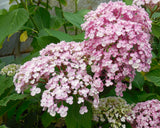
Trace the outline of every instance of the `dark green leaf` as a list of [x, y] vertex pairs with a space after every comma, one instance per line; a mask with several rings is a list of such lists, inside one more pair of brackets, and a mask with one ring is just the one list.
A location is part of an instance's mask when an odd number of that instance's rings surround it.
[[56, 119], [49, 114], [50, 113], [44, 112], [42, 116], [41, 115], [41, 120], [44, 127], [47, 128], [52, 122], [53, 121]]
[[13, 94], [11, 95], [10, 95], [0, 100], [0, 106], [6, 106], [9, 101], [14, 100], [18, 100], [23, 99], [29, 95], [23, 94]]
[[80, 42], [84, 40], [85, 33], [83, 33], [85, 32], [81, 33], [77, 35], [73, 35], [72, 37], [74, 41]]
[[25, 100], [19, 107], [16, 112], [16, 120], [19, 120], [23, 112], [27, 109], [28, 109], [31, 104], [32, 103], [34, 103], [28, 100]]
[[18, 9], [17, 9], [13, 11], [8, 13], [8, 14], [0, 16], [0, 31], [1, 29], [0, 33], [1, 37], [0, 35], [0, 42], [2, 42], [0, 45], [2, 45], [3, 42], [2, 41], [10, 34], [11, 34], [19, 30], [21, 26], [23, 26], [24, 23], [28, 20], [29, 16], [28, 12], [24, 9], [20, 8]]
[[1, 87], [0, 92], [0, 96], [3, 94], [6, 89], [11, 87], [12, 85], [13, 87], [12, 77], [0, 76], [0, 89]]
[[73, 41], [73, 38], [69, 35], [65, 33], [58, 31], [48, 29], [44, 29], [39, 32], [39, 36], [51, 36], [55, 37], [61, 41], [64, 41], [62, 40], [67, 41]]
[[29, 55], [23, 59], [22, 64], [28, 61], [29, 61], [34, 57], [35, 57], [39, 56], [39, 52], [39, 51], [32, 54]]
[[33, 37], [33, 40], [31, 44], [32, 48], [33, 46], [33, 51], [31, 52], [32, 54], [37, 53], [37, 57], [38, 55], [38, 54], [41, 49], [41, 48], [38, 43], [37, 38], [36, 36], [34, 39]]
[[132, 91], [128, 90], [124, 92], [123, 93], [123, 97], [127, 102], [127, 103], [131, 104], [139, 102], [138, 101], [138, 97], [137, 97], [139, 94], [140, 93], [135, 91], [135, 90], [131, 92]]
[[131, 124], [130, 123], [126, 123], [126, 128], [132, 128]]
[[83, 18], [82, 16], [76, 13], [66, 12], [64, 12], [64, 15], [65, 19], [66, 19], [71, 23], [76, 26], [76, 27], [81, 29], [81, 24], [84, 23]]
[[138, 98], [139, 102], [143, 102], [148, 100], [155, 99], [157, 98], [157, 94], [153, 93], [144, 93], [140, 95], [138, 95]]
[[30, 15], [34, 15], [36, 13], [36, 9], [40, 8], [39, 7], [35, 5], [30, 5], [29, 7], [28, 5], [28, 10]]
[[88, 113], [86, 113], [83, 115], [82, 115], [79, 113], [80, 107], [81, 106], [83, 105], [78, 105], [77, 102], [74, 102], [74, 104], [70, 106], [69, 107], [68, 113], [66, 119], [65, 119], [67, 127], [68, 128], [91, 128], [92, 113], [91, 109], [92, 109], [90, 104], [88, 103], [87, 102]]
[[45, 8], [39, 7], [36, 11], [33, 17], [33, 19], [39, 30], [41, 30], [43, 28], [49, 28], [50, 26], [50, 14]]
[[[17, 106], [13, 106], [12, 108], [7, 111], [8, 120], [9, 119], [13, 119], [14, 115], [15, 117]], [[8, 104], [7, 103], [7, 105], [8, 105]]]
[[156, 24], [152, 24], [152, 34], [158, 38], [160, 37], [160, 25]]
[[139, 72], [136, 72], [136, 75], [133, 82], [132, 81], [132, 85], [138, 88], [142, 91], [143, 91], [144, 79], [143, 75]]
[[157, 70], [153, 70], [149, 72], [145, 75], [146, 80], [147, 80], [154, 83], [156, 86], [160, 86], [160, 69], [155, 69]]
[[59, 43], [57, 42], [61, 41], [56, 38], [52, 36], [42, 36], [44, 37], [39, 37], [37, 38], [38, 44], [39, 45], [41, 49], [47, 46], [48, 44], [53, 43]]
[[59, 7], [55, 7], [55, 11], [56, 15], [57, 16], [61, 18], [63, 18], [63, 14], [62, 16], [63, 12], [62, 11]]
[[65, 22], [63, 19], [57, 16], [55, 16], [51, 18], [51, 25], [50, 25], [52, 29], [53, 27], [54, 31], [55, 29], [59, 29]]
[[1, 116], [7, 112], [15, 107], [20, 103], [16, 101], [12, 101], [8, 103], [7, 106], [0, 106], [0, 116]]

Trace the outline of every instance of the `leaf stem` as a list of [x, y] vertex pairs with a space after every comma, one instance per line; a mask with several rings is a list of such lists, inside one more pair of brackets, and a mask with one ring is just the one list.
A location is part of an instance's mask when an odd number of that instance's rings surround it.
[[[38, 31], [39, 33], [39, 30], [34, 20], [30, 14], [29, 15], [29, 17], [33, 24], [37, 32]], [[23, 6], [27, 11], [29, 13], [28, 7], [27, 2], [26, 0], [26, 6], [23, 1], [24, 0], [20, 0], [22, 5], [23, 5]]]
[[[59, 2], [60, 9], [62, 10], [61, 14], [62, 12], [62, 18], [64, 18], [62, 5], [61, 4], [60, 0], [58, 0]], [[67, 30], [65, 22], [63, 26], [64, 26], [65, 33], [68, 33]]]
[[149, 6], [149, 9], [151, 13], [150, 15], [150, 19], [151, 19], [153, 14], [157, 11], [158, 11], [159, 5], [160, 4], [158, 4], [155, 10], [152, 10]]
[[15, 0], [17, 4], [18, 6], [19, 4], [18, 0]]
[[29, 18], [30, 18], [32, 22], [35, 27], [36, 31], [39, 32], [39, 30], [32, 16], [29, 16]]
[[46, 8], [48, 11], [49, 0], [47, 0], [47, 1], [46, 5], [47, 3]]
[[38, 0], [37, 5], [38, 7], [40, 5], [41, 1], [42, 0]]
[[[79, 1], [75, 0], [75, 13], [77, 13], [78, 9], [78, 2]], [[78, 30], [76, 26], [75, 27], [75, 35], [79, 34], [78, 33]]]

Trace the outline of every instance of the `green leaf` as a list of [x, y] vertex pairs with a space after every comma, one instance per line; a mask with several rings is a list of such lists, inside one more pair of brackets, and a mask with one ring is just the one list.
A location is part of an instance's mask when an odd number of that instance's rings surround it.
[[152, 18], [159, 18], [160, 16], [160, 12], [154, 12], [152, 16]]
[[61, 18], [57, 16], [55, 16], [51, 18], [51, 25], [50, 25], [52, 29], [53, 27], [54, 31], [55, 29], [59, 29], [65, 22], [64, 19]]
[[153, 70], [149, 72], [145, 75], [146, 80], [147, 80], [154, 83], [156, 86], [160, 86], [160, 69], [155, 69], [157, 70]]
[[48, 112], [44, 112], [41, 117], [41, 120], [44, 127], [46, 128], [53, 122], [51, 121], [55, 121], [55, 118], [51, 116]]
[[5, 9], [0, 9], [0, 15], [4, 15], [7, 14], [7, 10]]
[[[13, 11], [8, 13], [8, 14], [0, 16], [0, 41], [1, 42], [10, 34], [15, 32], [19, 30], [21, 26], [23, 26], [28, 19], [29, 18], [29, 14], [28, 13], [25, 9], [24, 9], [21, 8], [17, 9]], [[1, 46], [2, 44], [2, 43], [0, 44]]]
[[58, 0], [60, 1], [62, 5], [67, 6], [67, 1], [65, 0]]
[[7, 106], [7, 103], [12, 100], [18, 100], [23, 99], [29, 95], [23, 94], [18, 95], [20, 94], [13, 94], [11, 95], [6, 97], [0, 100], [0, 106]]
[[6, 125], [2, 125], [1, 127], [0, 125], [0, 128], [7, 128]]
[[38, 30], [41, 30], [43, 28], [49, 28], [50, 26], [50, 21], [51, 17], [50, 19], [50, 14], [45, 8], [39, 7], [36, 11], [33, 17], [33, 19], [38, 28]]
[[92, 115], [92, 111], [91, 111], [92, 109], [90, 104], [88, 103], [87, 102], [88, 113], [86, 113], [83, 115], [82, 116], [79, 112], [80, 108], [82, 105], [76, 104], [78, 103], [74, 101], [74, 104], [70, 106], [69, 107], [68, 113], [66, 118], [65, 119], [65, 123], [66, 121], [67, 128], [91, 128]]
[[19, 107], [16, 112], [16, 120], [18, 121], [25, 110], [29, 108], [32, 102], [33, 105], [34, 102], [27, 100], [25, 100]]
[[62, 16], [63, 12], [62, 9], [58, 8], [60, 7], [55, 7], [55, 11], [56, 15], [57, 16], [61, 18], [63, 18], [63, 14]]
[[132, 85], [138, 88], [142, 91], [143, 91], [144, 80], [144, 76], [139, 72], [136, 72], [136, 75], [133, 82], [132, 81]]
[[30, 61], [33, 57], [35, 57], [39, 56], [39, 52], [39, 51], [32, 54], [30, 52], [30, 55], [29, 55], [23, 59], [22, 64], [26, 62], [26, 61]]
[[91, 11], [87, 9], [84, 9], [79, 11], [75, 14], [81, 15], [79, 16], [84, 17], [84, 15], [85, 15], [89, 12]]
[[6, 89], [11, 87], [12, 85], [13, 87], [12, 77], [0, 76], [0, 89], [1, 87], [0, 92], [0, 96], [3, 94]]
[[133, 0], [123, 0], [123, 2], [124, 2], [128, 5], [132, 5]]
[[157, 94], [153, 93], [144, 93], [140, 95], [138, 95], [138, 98], [139, 102], [143, 102], [148, 100], [155, 99], [157, 98]]
[[160, 37], [160, 25], [156, 24], [152, 24], [152, 34], [158, 38]]
[[82, 16], [76, 13], [66, 12], [64, 12], [64, 15], [65, 19], [71, 23], [76, 26], [76, 27], [81, 29], [81, 24], [84, 23], [83, 18]]
[[13, 4], [15, 5], [11, 5], [9, 9], [9, 12], [11, 12], [17, 9], [18, 9], [19, 5], [17, 5]]
[[156, 55], [152, 50], [151, 54], [152, 52], [152, 59], [155, 59], [157, 56]]
[[80, 42], [84, 40], [85, 33], [83, 33], [85, 32], [81, 33], [77, 35], [73, 35], [72, 37], [74, 41]]
[[51, 36], [55, 37], [61, 41], [64, 41], [62, 40], [67, 41], [73, 41], [73, 38], [69, 35], [65, 33], [59, 31], [47, 29], [44, 29], [39, 32], [39, 36]]
[[15, 107], [20, 103], [16, 101], [12, 101], [8, 103], [7, 106], [0, 106], [0, 116], [4, 115], [5, 113], [9, 111]]
[[0, 70], [5, 66], [5, 62], [1, 62], [0, 65]]
[[136, 92], [135, 90], [131, 92], [132, 91], [128, 90], [124, 92], [123, 93], [123, 97], [127, 102], [127, 103], [131, 104], [136, 103], [138, 102], [138, 98], [137, 95], [139, 95], [139, 92]]
[[41, 37], [37, 37], [38, 45], [39, 45], [41, 49], [47, 46], [48, 44], [53, 43], [59, 43], [57, 42], [61, 41], [56, 38], [52, 36], [43, 36]]

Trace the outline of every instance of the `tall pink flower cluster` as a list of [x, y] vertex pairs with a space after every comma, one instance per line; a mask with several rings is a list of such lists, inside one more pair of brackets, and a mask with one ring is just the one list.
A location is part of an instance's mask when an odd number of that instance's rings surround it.
[[15, 75], [14, 79], [14, 83], [16, 87], [16, 91], [19, 93], [25, 91], [23, 90], [30, 87], [31, 95], [33, 96], [41, 92], [41, 90], [38, 83], [44, 83], [45, 89], [42, 94], [41, 105], [44, 109], [48, 111], [52, 116], [55, 116], [57, 112], [61, 117], [65, 117], [67, 115], [68, 107], [63, 105], [63, 101], [70, 105], [72, 105], [74, 101], [75, 94], [77, 98], [77, 103], [83, 105], [80, 109], [81, 114], [88, 112], [87, 108], [84, 104], [85, 100], [92, 100], [96, 106], [98, 103], [98, 94], [103, 91], [103, 84], [100, 78], [98, 79], [94, 79], [88, 74], [86, 69], [87, 65], [85, 61], [85, 52], [83, 52], [83, 43], [69, 42], [65, 42], [63, 41], [57, 44], [51, 44], [47, 46], [47, 47], [40, 51], [40, 56], [32, 59], [32, 60], [27, 62], [19, 68], [19, 72]]
[[[85, 23], [81, 25], [83, 30], [85, 30], [85, 38], [89, 40], [84, 42], [85, 44], [85, 49], [90, 56], [89, 60], [89, 64], [91, 65], [92, 70], [95, 74], [95, 77], [99, 78], [99, 77], [103, 78], [106, 86], [116, 85], [116, 91], [117, 95], [123, 96], [122, 91], [126, 90], [127, 87], [131, 88], [131, 82], [133, 81], [135, 74], [135, 69], [139, 72], [142, 71], [146, 72], [150, 70], [151, 56], [152, 58], [151, 50], [151, 46], [149, 42], [151, 29], [151, 21], [148, 15], [143, 8], [140, 8], [134, 5], [130, 6], [125, 5], [125, 3], [119, 1], [117, 2], [111, 2], [107, 3], [101, 3], [95, 11], [90, 11], [85, 17]], [[125, 83], [130, 83], [128, 84]]]
[[136, 105], [133, 109], [133, 113], [135, 114], [132, 119], [132, 122], [131, 123], [133, 128], [159, 128], [160, 126], [160, 101], [158, 100], [154, 100], [155, 99], [151, 100], [148, 100], [150, 101], [143, 102], [136, 104]]

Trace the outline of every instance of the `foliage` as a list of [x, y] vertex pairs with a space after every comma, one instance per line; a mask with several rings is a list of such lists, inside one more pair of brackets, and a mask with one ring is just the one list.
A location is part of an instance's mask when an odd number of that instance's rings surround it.
[[[25, 42], [28, 38], [32, 38], [32, 43], [33, 51], [29, 53], [28, 57], [17, 57], [13, 63], [19, 64], [23, 64], [28, 61], [35, 57], [39, 56], [39, 51], [43, 49], [48, 45], [52, 43], [56, 44], [61, 41], [75, 41], [79, 42], [84, 40], [85, 34], [82, 30], [81, 26], [84, 22], [84, 15], [90, 11], [88, 10], [76, 10], [72, 13], [63, 11], [63, 6], [67, 6], [67, 0], [56, 0], [59, 2], [59, 6], [54, 7], [55, 13], [53, 16], [50, 12], [53, 8], [49, 4], [48, 0], [44, 1], [38, 0], [21, 0], [20, 2], [16, 0], [10, 0], [10, 4], [15, 2], [16, 4], [10, 6], [9, 10], [4, 9], [0, 10], [0, 47], [3, 47], [3, 43], [6, 38], [9, 38], [13, 34], [19, 32], [21, 33], [19, 39], [20, 42]], [[54, 128], [58, 127], [77, 128], [88, 128], [102, 126], [102, 128], [110, 127], [110, 124], [107, 122], [94, 122], [92, 119], [92, 105], [88, 102], [83, 103], [88, 107], [88, 112], [83, 115], [79, 114], [80, 105], [74, 102], [72, 105], [68, 105], [68, 114], [66, 118], [61, 118], [58, 114], [54, 117], [50, 116], [48, 112], [44, 112], [40, 106], [40, 101], [42, 93], [35, 96], [30, 96], [30, 88], [27, 88], [24, 92], [24, 94], [17, 94], [14, 87], [13, 82], [13, 77], [11, 76], [1, 74], [0, 77], [0, 121], [0, 128], [12, 127], [13, 128], [26, 128], [30, 127], [39, 128]], [[128, 104], [135, 104], [149, 100], [155, 99], [160, 100], [160, 32], [160, 10], [158, 5], [155, 5], [155, 8], [146, 8], [150, 6], [144, 4], [143, 6], [148, 13], [152, 22], [152, 29], [150, 42], [152, 46], [152, 60], [151, 67], [149, 72], [137, 72], [132, 83], [132, 90], [127, 89], [123, 94], [122, 98], [126, 100]], [[105, 87], [103, 91], [99, 95], [100, 98], [105, 98], [111, 96], [116, 96], [115, 87], [111, 86], [112, 87]], [[94, 76], [95, 74], [91, 69], [91, 65], [87, 65], [87, 72], [90, 76]], [[123, 0], [127, 5], [131, 5], [133, 0]], [[0, 64], [0, 70], [5, 66], [5, 62], [1, 61]], [[43, 81], [37, 85], [43, 90], [44, 85]], [[128, 84], [129, 79], [125, 78], [123, 82]], [[132, 127], [129, 123], [125, 123], [128, 128]], [[94, 99], [87, 99], [90, 101]]]

